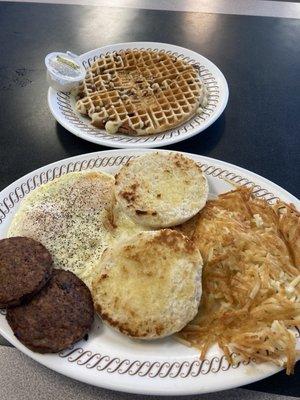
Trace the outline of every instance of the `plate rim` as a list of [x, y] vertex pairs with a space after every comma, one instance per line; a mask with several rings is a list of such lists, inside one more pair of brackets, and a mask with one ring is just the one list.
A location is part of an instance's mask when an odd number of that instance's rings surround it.
[[[8, 333], [0, 327], [0, 333], [17, 348], [27, 355], [41, 364], [53, 370], [71, 378], [94, 385], [113, 390], [122, 391], [130, 393], [165, 395], [177, 395], [206, 393], [211, 391], [200, 390], [199, 385], [196, 389], [193, 384], [189, 390], [186, 386], [184, 389], [176, 388], [176, 392], [174, 389], [160, 389], [159, 385], [146, 391], [139, 387], [141, 385], [135, 384], [133, 380], [127, 384], [110, 384], [105, 378], [99, 379], [100, 383], [95, 381], [91, 374], [90, 379], [73, 371], [71, 367], [66, 369], [59, 363], [55, 362], [52, 366], [52, 361], [47, 359], [43, 359], [40, 354], [34, 353], [21, 344], [14, 336], [12, 341]], [[63, 162], [67, 164], [79, 159], [90, 159], [99, 157], [103, 158], [112, 155], [127, 155], [131, 153], [138, 153], [142, 154], [153, 151], [166, 152], [170, 150], [138, 149], [124, 149], [100, 151], [83, 154], [78, 155], [59, 160], [36, 169], [26, 174], [10, 184], [0, 192], [1, 201], [4, 195], [5, 197], [15, 187], [22, 182], [34, 175], [44, 170], [48, 170]], [[300, 201], [293, 195], [271, 181], [257, 174], [239, 166], [209, 157], [191, 153], [181, 152], [177, 152], [190, 156], [198, 158], [200, 163], [205, 162], [212, 165], [220, 165], [238, 172], [247, 179], [257, 178], [268, 186], [271, 185], [277, 191], [291, 199], [297, 207], [300, 207]], [[223, 390], [254, 382], [265, 378], [281, 370], [275, 366], [270, 373], [262, 374], [258, 380], [255, 376], [252, 380], [248, 377], [246, 381], [240, 378], [242, 382], [235, 385], [230, 380], [221, 384], [215, 391]]]
[[[162, 139], [157, 142], [153, 141], [149, 143], [130, 143], [115, 141], [108, 139], [103, 139], [88, 133], [81, 132], [80, 129], [68, 123], [55, 106], [57, 105], [56, 96], [59, 92], [49, 86], [47, 96], [47, 101], [49, 109], [56, 121], [68, 131], [83, 140], [107, 147], [128, 149], [141, 148], [155, 148], [169, 145], [183, 141], [199, 134], [206, 130], [210, 126], [222, 115], [228, 103], [229, 97], [229, 90], [228, 83], [223, 73], [217, 65], [209, 59], [197, 52], [184, 47], [162, 42], [157, 42], [141, 41], [137, 42], [123, 42], [110, 44], [94, 49], [88, 51], [79, 55], [81, 59], [97, 51], [102, 52], [115, 46], [150, 46], [159, 45], [174, 51], [179, 50], [192, 53], [197, 57], [199, 57], [216, 71], [223, 87], [222, 95], [223, 99], [213, 113], [199, 126], [189, 131], [170, 138]], [[179, 129], [181, 125], [180, 126], [173, 129]]]

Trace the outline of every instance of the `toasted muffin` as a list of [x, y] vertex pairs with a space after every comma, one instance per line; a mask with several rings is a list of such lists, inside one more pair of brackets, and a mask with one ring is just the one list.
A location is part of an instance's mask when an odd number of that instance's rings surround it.
[[92, 282], [92, 292], [96, 310], [103, 320], [112, 327], [124, 334], [134, 338], [147, 339], [161, 338], [172, 334], [182, 329], [197, 313], [202, 291], [201, 281], [202, 259], [199, 252], [188, 238], [179, 232], [168, 229], [156, 231], [144, 231], [105, 250], [101, 259], [100, 273]]
[[193, 160], [175, 152], [152, 152], [131, 160], [116, 174], [115, 189], [116, 198], [122, 207], [125, 213], [138, 223], [142, 225], [154, 228], [170, 227], [181, 224], [194, 216], [197, 212], [203, 208], [206, 203], [208, 195], [208, 186], [207, 181], [199, 165]]
[[37, 188], [24, 199], [14, 217], [7, 236], [25, 236], [41, 242], [50, 252], [56, 267], [72, 271], [88, 285], [92, 278], [94, 262], [98, 260], [107, 244], [110, 233], [110, 221], [114, 198], [113, 192], [114, 182], [114, 177], [104, 173], [89, 171], [85, 172], [76, 172], [67, 174]]

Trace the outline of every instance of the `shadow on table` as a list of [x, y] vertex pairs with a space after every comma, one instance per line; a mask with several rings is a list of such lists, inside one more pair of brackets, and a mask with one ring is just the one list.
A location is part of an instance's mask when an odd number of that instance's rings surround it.
[[225, 115], [226, 114], [222, 114], [218, 120], [212, 125], [204, 131], [193, 137], [184, 141], [165, 147], [168, 149], [187, 152], [199, 154], [204, 155], [209, 155], [212, 150], [216, 147], [218, 143], [221, 139], [225, 129], [226, 124]]
[[70, 156], [98, 151], [105, 150], [109, 149], [109, 148], [89, 142], [80, 138], [73, 134], [63, 127], [57, 122], [56, 125], [56, 131], [57, 137], [59, 141], [66, 153]]
[[296, 398], [300, 398], [300, 362], [299, 360], [295, 366], [294, 375], [287, 376], [284, 370], [268, 378], [262, 380], [242, 387], [244, 389], [246, 389], [281, 395], [289, 396], [293, 396]]

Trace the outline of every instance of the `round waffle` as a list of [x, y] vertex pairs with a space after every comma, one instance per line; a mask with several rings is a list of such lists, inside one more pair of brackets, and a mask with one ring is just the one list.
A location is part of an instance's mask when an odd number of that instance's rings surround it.
[[147, 135], [162, 132], [180, 125], [194, 115], [199, 107], [207, 102], [205, 85], [201, 82], [196, 68], [185, 61], [163, 51], [139, 50], [131, 50], [110, 53], [102, 56], [90, 67], [83, 83], [79, 86], [76, 108], [78, 112], [91, 118], [91, 124], [99, 128], [105, 128], [107, 132], [113, 134], [117, 132], [135, 135]]

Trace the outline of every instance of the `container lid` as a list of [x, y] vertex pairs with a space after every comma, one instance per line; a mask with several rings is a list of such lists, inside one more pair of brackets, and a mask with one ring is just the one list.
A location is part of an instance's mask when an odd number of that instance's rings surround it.
[[55, 78], [60, 81], [62, 80], [65, 82], [78, 82], [82, 81], [85, 77], [86, 71], [81, 62], [80, 58], [76, 55], [68, 51], [66, 53], [60, 52], [53, 52], [49, 54], [45, 57], [45, 64], [49, 73], [50, 73], [52, 78]]

